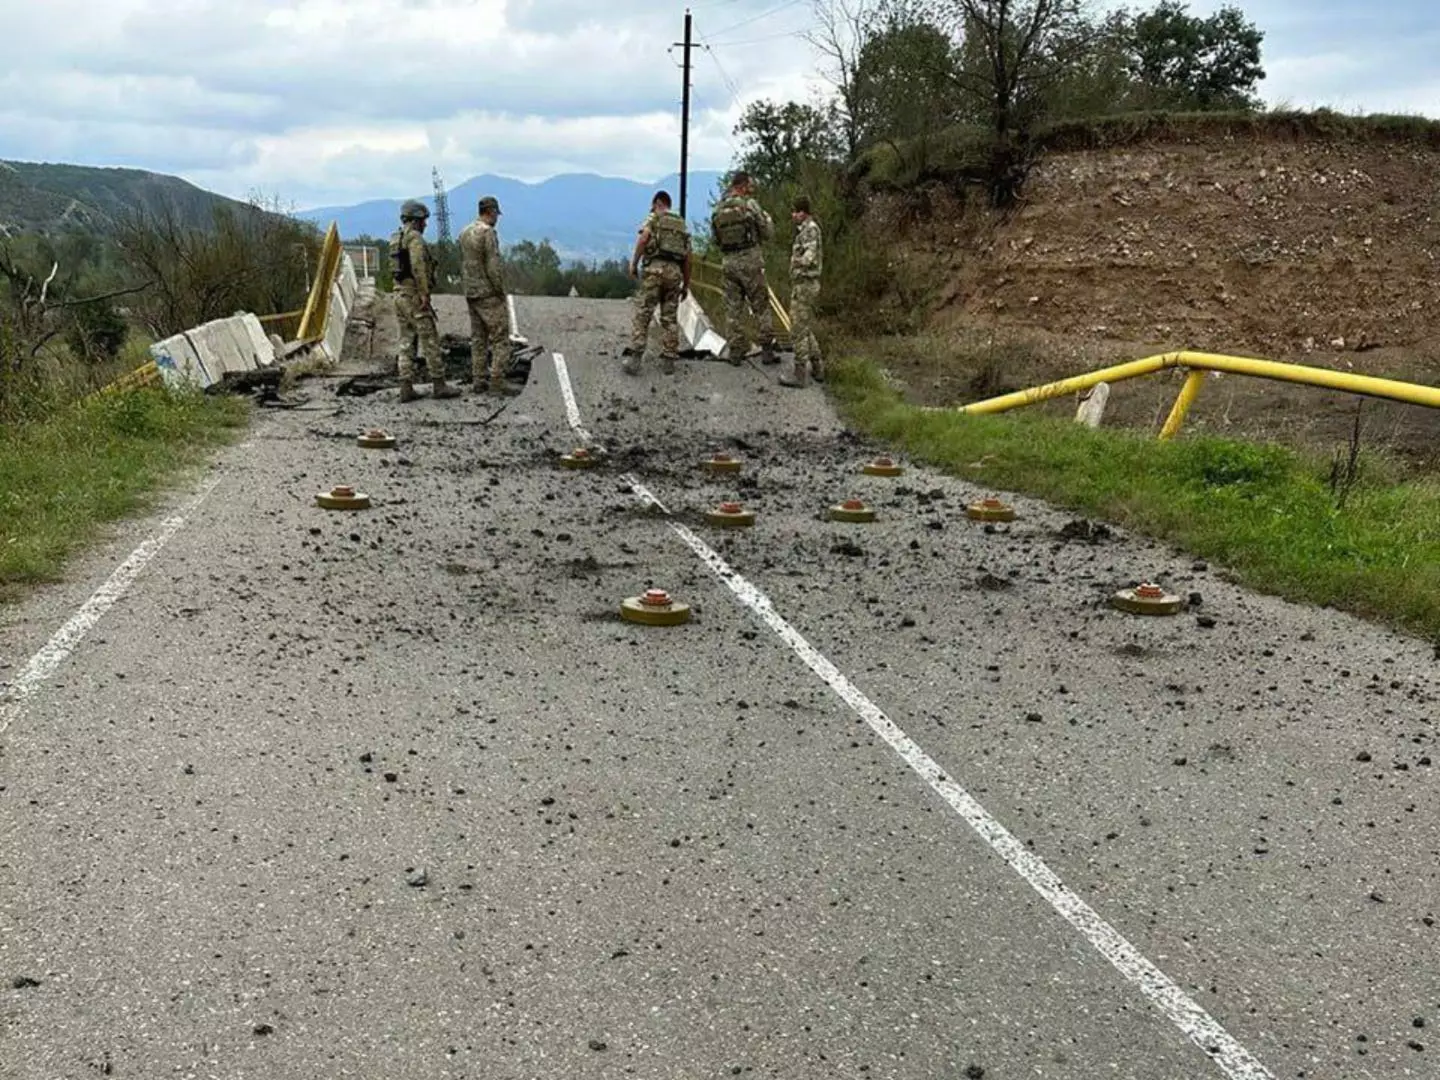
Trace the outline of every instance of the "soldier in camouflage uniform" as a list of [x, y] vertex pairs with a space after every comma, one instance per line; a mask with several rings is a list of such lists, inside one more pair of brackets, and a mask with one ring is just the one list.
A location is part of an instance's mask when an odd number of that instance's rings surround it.
[[791, 335], [794, 345], [794, 367], [778, 381], [788, 387], [805, 387], [808, 374], [823, 381], [823, 371], [819, 348], [813, 332], [814, 308], [819, 295], [822, 266], [822, 237], [819, 225], [812, 216], [808, 197], [801, 195], [794, 200], [792, 216], [795, 230], [790, 263], [791, 281]]
[[621, 351], [625, 359], [622, 367], [626, 374], [638, 374], [645, 349], [651, 317], [658, 304], [662, 336], [661, 366], [664, 374], [673, 374], [679, 350], [678, 304], [689, 290], [691, 269], [691, 242], [684, 220], [671, 211], [672, 202], [668, 192], [661, 190], [653, 196], [650, 213], [640, 228], [629, 269], [632, 278], [639, 278], [642, 256], [645, 267], [637, 296], [630, 344]]
[[459, 396], [459, 389], [448, 385], [444, 373], [436, 317], [431, 302], [431, 294], [437, 272], [437, 261], [422, 235], [429, 215], [428, 208], [422, 203], [413, 200], [404, 202], [401, 209], [401, 228], [391, 235], [389, 247], [394, 282], [393, 297], [399, 328], [398, 370], [401, 402], [413, 401], [417, 396], [414, 387], [414, 354], [417, 342], [432, 383], [432, 397], [451, 398]]
[[[487, 389], [500, 394], [513, 394], [521, 392], [505, 380], [511, 361], [510, 331], [501, 252], [496, 226], [501, 212], [498, 200], [491, 195], [478, 200], [478, 218], [464, 227], [457, 240], [461, 256], [462, 280], [471, 322], [472, 379], [475, 392], [483, 392]], [[486, 367], [487, 345], [490, 355], [488, 378]]]
[[739, 366], [750, 349], [746, 323], [752, 315], [758, 324], [762, 363], [777, 363], [773, 324], [764, 272], [762, 242], [774, 239], [774, 223], [753, 197], [754, 181], [743, 171], [733, 175], [730, 189], [714, 208], [711, 219], [711, 237], [722, 253], [727, 333], [729, 337], [729, 363]]

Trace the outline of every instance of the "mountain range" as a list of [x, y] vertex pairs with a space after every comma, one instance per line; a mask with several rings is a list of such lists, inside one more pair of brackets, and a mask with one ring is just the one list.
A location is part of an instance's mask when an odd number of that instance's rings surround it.
[[[669, 190], [678, 210], [679, 180], [675, 173], [652, 183], [590, 174], [562, 174], [534, 184], [489, 174], [473, 177], [447, 193], [453, 236], [474, 217], [479, 198], [494, 194], [501, 203], [500, 237], [503, 245], [548, 240], [564, 261], [593, 262], [627, 257], [655, 190]], [[53, 234], [69, 229], [105, 232], [129, 214], [172, 211], [180, 224], [201, 229], [212, 227], [215, 208], [224, 207], [243, 213], [261, 212], [243, 202], [209, 192], [175, 176], [134, 169], [0, 160], [0, 238], [23, 233]], [[294, 216], [325, 228], [335, 220], [343, 239], [386, 238], [397, 226], [402, 197], [298, 211]], [[688, 174], [687, 215], [694, 229], [701, 229], [721, 183], [720, 171], [697, 171]], [[438, 238], [433, 192], [416, 197], [432, 210], [429, 239]]]
[[[475, 216], [479, 198], [491, 194], [499, 200], [502, 212], [499, 227], [501, 241], [506, 247], [521, 241], [549, 241], [564, 261], [597, 261], [628, 257], [641, 221], [648, 212], [652, 195], [659, 189], [667, 190], [679, 209], [679, 178], [674, 173], [652, 184], [592, 174], [562, 174], [534, 184], [492, 175], [475, 176], [446, 193], [453, 237]], [[404, 199], [379, 199], [348, 206], [328, 206], [299, 211], [295, 216], [325, 227], [333, 220], [345, 240], [388, 237], [398, 226], [399, 209]], [[688, 174], [686, 215], [693, 227], [704, 218], [721, 182], [721, 172], [699, 171]], [[433, 241], [438, 238], [434, 194], [410, 196], [427, 205], [432, 215], [426, 236]]]
[[201, 228], [212, 227], [215, 207], [225, 206], [242, 213], [256, 212], [247, 204], [203, 190], [177, 177], [140, 170], [0, 160], [0, 237], [22, 233], [50, 234], [70, 228], [104, 232], [118, 219], [135, 212], [153, 214], [169, 208], [181, 224]]

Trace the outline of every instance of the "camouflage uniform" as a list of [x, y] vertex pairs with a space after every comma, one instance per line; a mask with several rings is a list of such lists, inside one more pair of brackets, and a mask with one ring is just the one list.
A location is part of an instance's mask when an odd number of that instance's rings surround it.
[[423, 206], [407, 204], [401, 229], [392, 234], [389, 245], [394, 279], [393, 299], [399, 327], [398, 373], [402, 384], [402, 397], [413, 397], [413, 386], [406, 392], [414, 378], [414, 355], [417, 343], [432, 382], [438, 387], [445, 383], [436, 317], [430, 306], [431, 291], [436, 279], [438, 264], [429, 246], [409, 219], [414, 216], [429, 217]]
[[723, 279], [730, 364], [737, 365], [743, 362], [750, 345], [746, 324], [749, 317], [755, 317], [764, 363], [774, 363], [775, 336], [764, 272], [764, 261], [761, 243], [774, 238], [774, 223], [755, 199], [730, 192], [716, 204], [711, 221], [711, 237], [723, 254]]
[[644, 253], [644, 266], [634, 314], [630, 347], [631, 358], [626, 361], [625, 370], [633, 374], [639, 370], [639, 361], [645, 350], [651, 316], [658, 304], [662, 338], [662, 368], [667, 373], [673, 372], [679, 349], [678, 307], [684, 287], [684, 261], [690, 250], [690, 238], [683, 219], [672, 211], [649, 213], [638, 232], [649, 234]]
[[[461, 257], [462, 280], [471, 322], [472, 377], [477, 390], [486, 384], [486, 349], [491, 353], [488, 378], [491, 389], [500, 390], [505, 387], [505, 376], [510, 366], [512, 349], [501, 252], [496, 227], [478, 217], [463, 228], [457, 240]], [[499, 212], [498, 201], [488, 197], [480, 201], [481, 212], [492, 208]]]
[[808, 374], [823, 379], [820, 351], [813, 330], [814, 308], [819, 295], [822, 266], [822, 237], [819, 225], [813, 217], [807, 216], [796, 229], [792, 249], [790, 267], [792, 287], [790, 312], [791, 332], [795, 355], [794, 366], [785, 382], [789, 385], [805, 386]]

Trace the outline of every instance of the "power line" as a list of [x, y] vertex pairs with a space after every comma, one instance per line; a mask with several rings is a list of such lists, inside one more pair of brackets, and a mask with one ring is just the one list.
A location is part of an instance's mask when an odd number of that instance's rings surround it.
[[721, 48], [734, 48], [754, 45], [779, 40], [785, 38], [797, 38], [803, 36], [804, 31], [798, 30], [792, 30], [743, 41], [729, 41], [721, 43]]
[[785, 0], [781, 3], [765, 11], [719, 30], [713, 36], [720, 36], [774, 15], [801, 2], [801, 0]]

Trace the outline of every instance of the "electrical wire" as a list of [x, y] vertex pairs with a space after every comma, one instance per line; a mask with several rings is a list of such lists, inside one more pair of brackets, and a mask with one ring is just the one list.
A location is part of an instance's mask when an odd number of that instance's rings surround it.
[[803, 0], [784, 0], [784, 2], [751, 17], [732, 24], [712, 34], [712, 38], [721, 36], [734, 30], [747, 26], [792, 7]]

